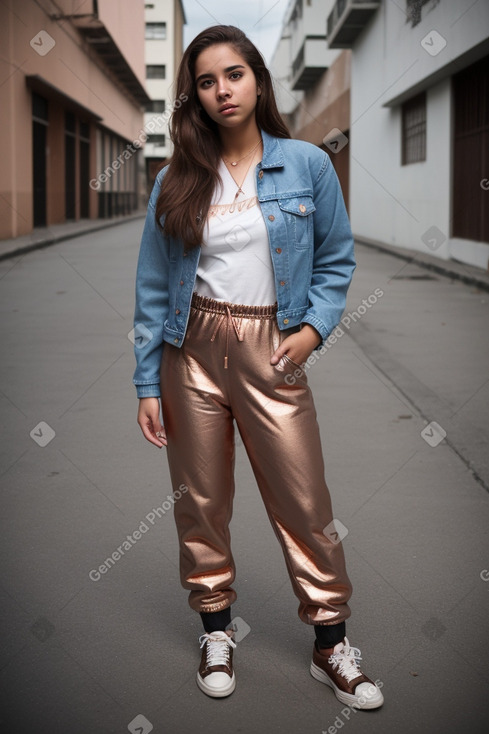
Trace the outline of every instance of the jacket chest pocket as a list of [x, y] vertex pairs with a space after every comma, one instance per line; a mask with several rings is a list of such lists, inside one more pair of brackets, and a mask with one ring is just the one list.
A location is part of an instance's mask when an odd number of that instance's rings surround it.
[[296, 249], [305, 249], [311, 245], [313, 241], [313, 213], [316, 209], [311, 195], [307, 195], [301, 196], [278, 200], [278, 205], [283, 213], [286, 221], [288, 231], [290, 231], [292, 240]]

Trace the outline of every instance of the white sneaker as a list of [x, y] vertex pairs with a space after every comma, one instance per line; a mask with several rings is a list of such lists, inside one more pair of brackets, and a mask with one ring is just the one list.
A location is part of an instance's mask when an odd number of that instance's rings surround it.
[[230, 695], [236, 687], [236, 681], [232, 663], [233, 649], [237, 646], [226, 631], [216, 631], [211, 633], [205, 633], [199, 637], [200, 647], [203, 648], [201, 662], [197, 675], [197, 684], [202, 691], [212, 697], [224, 697]]
[[335, 647], [321, 650], [315, 640], [310, 671], [313, 677], [331, 687], [339, 701], [355, 708], [362, 709], [373, 709], [382, 706], [384, 699], [379, 687], [361, 671], [359, 664], [361, 657], [360, 650], [351, 646], [346, 636], [343, 641], [339, 642]]

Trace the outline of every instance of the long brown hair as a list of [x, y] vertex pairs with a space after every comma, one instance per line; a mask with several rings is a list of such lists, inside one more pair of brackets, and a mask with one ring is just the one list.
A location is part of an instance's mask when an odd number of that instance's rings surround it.
[[216, 25], [206, 29], [196, 36], [185, 50], [177, 72], [175, 97], [179, 100], [186, 100], [174, 108], [169, 122], [170, 137], [175, 148], [162, 183], [156, 207], [156, 219], [159, 225], [160, 217], [165, 214], [163, 230], [165, 234], [182, 240], [186, 250], [202, 244], [203, 229], [215, 187], [220, 180], [217, 169], [220, 155], [220, 141], [217, 124], [207, 114], [200, 104], [195, 83], [195, 65], [198, 55], [209, 46], [226, 43], [233, 46], [251, 68], [261, 91], [256, 103], [255, 116], [257, 126], [273, 136], [287, 138], [291, 136], [277, 108], [271, 76], [259, 51], [238, 27], [227, 25]]

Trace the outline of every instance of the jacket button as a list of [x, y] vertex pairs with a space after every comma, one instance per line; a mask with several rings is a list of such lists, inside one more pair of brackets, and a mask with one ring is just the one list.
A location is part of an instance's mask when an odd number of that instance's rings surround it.
[[280, 281], [280, 285], [283, 286], [286, 284], [285, 281], [281, 280], [283, 281]]
[[264, 174], [263, 175], [263, 170], [260, 170], [258, 175], [259, 179], [262, 179]]
[[183, 285], [184, 283], [184, 281], [182, 280], [180, 280], [180, 285]]
[[176, 343], [176, 345], [179, 341], [179, 339], [178, 338], [174, 338], [174, 343]]
[[306, 210], [306, 206], [304, 204], [300, 204], [299, 207], [299, 209], [303, 214]]
[[280, 254], [282, 252], [282, 248], [276, 248], [276, 252]]
[[180, 309], [177, 308], [175, 311], [176, 314], [180, 314]]
[[288, 318], [284, 318], [286, 319], [283, 319], [283, 323], [285, 324], [289, 323], [289, 319]]
[[268, 218], [270, 221], [274, 221], [275, 218], [274, 215], [269, 215]]

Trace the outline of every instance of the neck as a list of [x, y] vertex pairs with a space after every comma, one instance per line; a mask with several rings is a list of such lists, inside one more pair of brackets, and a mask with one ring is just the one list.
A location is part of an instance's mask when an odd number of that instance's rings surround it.
[[[220, 127], [219, 131], [221, 142], [221, 152], [224, 158], [231, 160], [235, 160], [245, 155], [255, 146], [259, 143], [261, 144], [260, 137], [261, 139], [260, 131], [254, 120], [251, 120], [246, 127], [241, 126], [237, 128], [232, 129]], [[257, 150], [260, 148], [258, 144]]]

